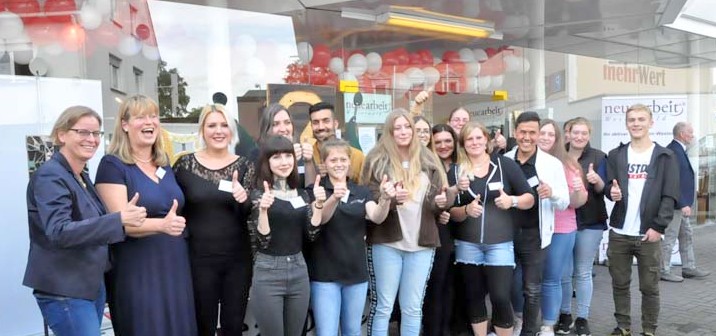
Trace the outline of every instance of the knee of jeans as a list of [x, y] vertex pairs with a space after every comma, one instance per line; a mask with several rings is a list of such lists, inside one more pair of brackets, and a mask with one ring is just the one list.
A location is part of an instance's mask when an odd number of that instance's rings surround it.
[[526, 283], [528, 284], [524, 284], [524, 290], [525, 292], [530, 298], [539, 297], [541, 293], [541, 287], [542, 287], [540, 283]]
[[407, 316], [418, 317], [422, 316], [422, 306], [420, 305], [409, 305], [405, 306], [401, 305], [401, 313]]

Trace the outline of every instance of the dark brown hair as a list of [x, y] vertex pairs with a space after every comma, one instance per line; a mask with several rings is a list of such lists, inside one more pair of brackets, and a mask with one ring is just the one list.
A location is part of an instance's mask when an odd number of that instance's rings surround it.
[[292, 172], [287, 178], [287, 183], [290, 189], [296, 189], [299, 184], [299, 179], [294, 149], [292, 142], [284, 136], [272, 135], [267, 138], [261, 143], [259, 155], [257, 161], [256, 184], [254, 185], [258, 188], [262, 188], [264, 180], [272, 186], [274, 179], [274, 175], [270, 168], [269, 159], [276, 154], [289, 153], [294, 159], [294, 166]]

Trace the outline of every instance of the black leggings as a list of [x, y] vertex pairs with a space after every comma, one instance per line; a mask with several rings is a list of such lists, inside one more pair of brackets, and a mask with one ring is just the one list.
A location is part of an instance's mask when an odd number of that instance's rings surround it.
[[495, 327], [504, 328], [509, 328], [513, 326], [514, 319], [511, 301], [511, 283], [513, 267], [509, 266], [490, 266], [467, 264], [460, 264], [462, 270], [467, 299], [468, 311], [470, 323], [475, 324], [487, 321], [488, 317], [485, 301], [486, 294], [489, 294], [492, 305], [492, 323]]
[[221, 314], [220, 318], [222, 335], [229, 336], [239, 336], [243, 334], [243, 328], [252, 276], [252, 258], [248, 255], [240, 257], [228, 257], [222, 256], [200, 257], [192, 256], [191, 261], [195, 306], [198, 330], [200, 336], [216, 336], [217, 320], [219, 312], [219, 303], [221, 303]]
[[444, 245], [436, 249], [435, 255], [433, 261], [433, 265], [428, 283], [423, 306], [423, 336], [436, 336], [443, 335], [443, 331], [449, 331], [452, 306], [452, 290], [454, 270], [455, 266], [452, 261], [451, 251], [448, 246]]

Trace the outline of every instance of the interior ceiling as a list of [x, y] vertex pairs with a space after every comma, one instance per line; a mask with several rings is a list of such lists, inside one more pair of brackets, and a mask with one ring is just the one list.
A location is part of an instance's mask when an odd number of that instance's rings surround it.
[[[358, 1], [322, 0], [172, 0], [170, 1], [293, 16], [297, 40], [327, 44], [332, 48], [360, 48], [368, 50], [386, 50], [402, 46], [415, 50], [428, 47], [432, 48], [459, 49], [463, 47], [481, 48], [508, 45], [609, 59], [621, 62], [636, 63], [675, 68], [703, 65], [716, 61], [716, 39], [657, 26], [659, 19], [669, 0], [445, 0], [413, 0], [409, 1], [367, 0]], [[416, 35], [404, 30], [393, 30], [365, 21], [341, 18], [340, 12], [343, 7], [370, 9], [375, 9], [383, 5], [401, 5], [418, 6], [442, 13], [482, 19], [495, 22], [497, 29], [505, 35], [503, 40], [466, 39], [443, 36]]]

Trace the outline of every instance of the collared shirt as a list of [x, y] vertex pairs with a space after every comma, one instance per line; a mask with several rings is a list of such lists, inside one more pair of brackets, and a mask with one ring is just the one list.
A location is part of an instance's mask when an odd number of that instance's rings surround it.
[[[539, 198], [538, 194], [536, 190], [539, 183], [529, 183], [537, 180], [536, 162], [537, 150], [524, 162], [521, 162], [518, 158], [520, 151], [518, 149], [515, 155], [515, 161], [521, 169], [531, 188], [536, 200]], [[515, 211], [515, 217], [521, 228], [540, 228], [539, 219], [539, 202], [536, 201], [531, 209], [523, 210], [519, 210]]]
[[[352, 181], [359, 183], [360, 178], [365, 156], [361, 151], [353, 147], [350, 147], [351, 152], [350, 155], [350, 165], [349, 176]], [[323, 163], [322, 162], [320, 151], [320, 146], [317, 140], [313, 143], [314, 153], [313, 157], [316, 165]]]

